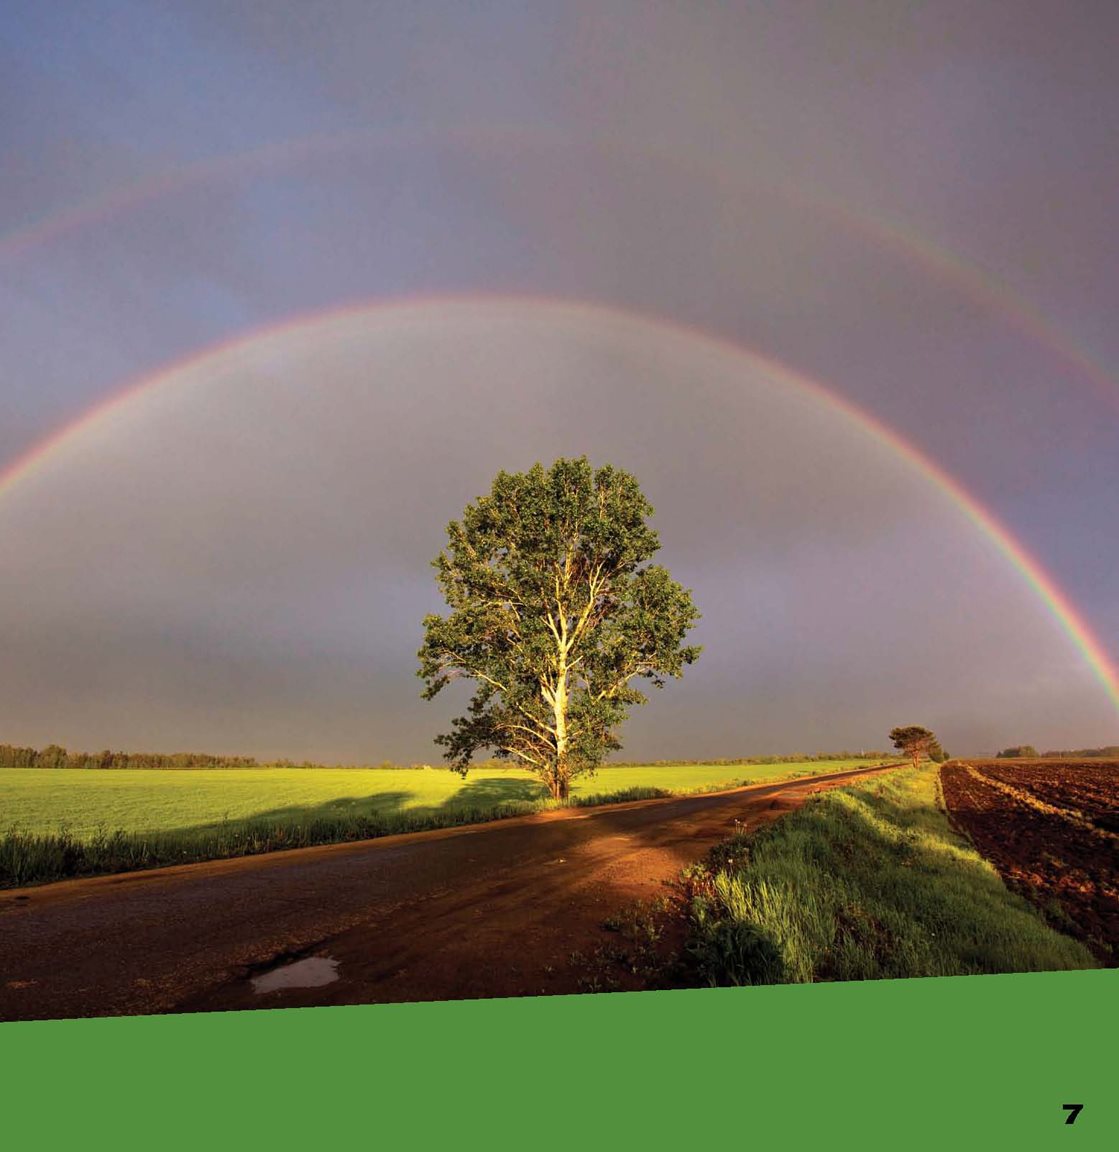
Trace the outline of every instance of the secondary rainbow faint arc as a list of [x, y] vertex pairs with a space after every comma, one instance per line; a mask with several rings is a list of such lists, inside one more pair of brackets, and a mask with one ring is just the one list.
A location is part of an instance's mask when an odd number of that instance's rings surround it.
[[990, 270], [917, 232], [912, 226], [878, 216], [870, 216], [835, 198], [824, 198], [792, 185], [780, 184], [698, 152], [680, 153], [655, 144], [592, 137], [576, 143], [536, 126], [531, 132], [507, 126], [455, 127], [324, 134], [273, 141], [245, 152], [205, 158], [70, 207], [0, 237], [0, 259], [19, 256], [43, 242], [216, 177], [253, 175], [273, 164], [282, 165], [360, 148], [421, 147], [442, 141], [469, 148], [496, 148], [512, 143], [521, 148], [553, 146], [561, 141], [566, 147], [583, 147], [611, 155], [626, 153], [680, 169], [705, 172], [712, 182], [728, 180], [763, 189], [776, 198], [794, 200], [813, 212], [864, 238], [921, 270], [953, 286], [981, 306], [1006, 319], [1023, 334], [1066, 363], [1097, 388], [1111, 406], [1119, 410], [1119, 383], [1104, 365], [1063, 333], [1036, 307]]
[[231, 352], [283, 334], [308, 333], [329, 321], [363, 316], [376, 317], [430, 308], [475, 305], [533, 306], [576, 318], [610, 320], [616, 323], [640, 323], [706, 344], [750, 361], [773, 380], [801, 391], [844, 415], [877, 440], [886, 445], [948, 497], [1012, 565], [1038, 597], [1087, 662], [1119, 713], [1119, 671], [1098, 639], [1051, 576], [998, 519], [957, 481], [896, 431], [818, 381], [808, 378], [776, 359], [700, 329], [665, 318], [594, 302], [535, 296], [471, 293], [372, 300], [301, 314], [243, 333], [167, 364], [154, 373], [134, 381], [30, 449], [0, 474], [0, 498], [9, 495], [22, 481], [34, 475], [46, 462], [76, 442], [83, 431], [124, 407], [134, 398], [166, 386], [182, 373]]

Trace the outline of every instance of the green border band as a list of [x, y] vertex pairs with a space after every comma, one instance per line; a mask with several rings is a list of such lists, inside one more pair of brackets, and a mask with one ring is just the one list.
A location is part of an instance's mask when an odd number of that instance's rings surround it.
[[[1119, 970], [916, 980], [136, 1018], [0, 1024], [0, 1089], [4, 1143], [8, 1148], [414, 1148], [691, 1148], [1090, 1149], [1119, 1146]], [[1065, 1102], [1085, 1105], [1074, 1126], [1066, 1125]]]

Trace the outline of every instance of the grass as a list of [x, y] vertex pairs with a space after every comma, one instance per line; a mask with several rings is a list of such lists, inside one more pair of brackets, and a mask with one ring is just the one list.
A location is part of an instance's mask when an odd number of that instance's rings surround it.
[[1100, 966], [1083, 944], [1053, 930], [1025, 900], [1007, 889], [993, 867], [951, 829], [939, 799], [939, 777], [935, 766], [901, 770], [813, 797], [804, 807], [752, 836], [738, 835], [718, 846], [705, 863], [688, 870], [684, 879], [691, 933], [687, 949], [695, 982], [719, 985], [873, 979], [1089, 968]]
[[[183, 770], [0, 769], [0, 869], [0, 888], [79, 876], [228, 857], [444, 827], [536, 812], [555, 807], [531, 774], [519, 769], [481, 769], [464, 779], [445, 770], [251, 768]], [[708, 791], [731, 786], [867, 766], [863, 760], [744, 766], [694, 765], [606, 768], [576, 784], [569, 805], [578, 806]]]

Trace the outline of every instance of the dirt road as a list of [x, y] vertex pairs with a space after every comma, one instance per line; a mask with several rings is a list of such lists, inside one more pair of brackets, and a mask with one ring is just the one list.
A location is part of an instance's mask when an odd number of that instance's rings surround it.
[[[0, 892], [0, 1020], [118, 1015], [260, 1007], [474, 998], [579, 991], [572, 953], [594, 942], [606, 917], [634, 901], [659, 895], [662, 884], [732, 831], [736, 820], [753, 829], [797, 806], [811, 793], [882, 769], [860, 770], [709, 795], [549, 813], [488, 824]], [[337, 979], [320, 987], [256, 992], [250, 978], [286, 959], [313, 954], [338, 961]]]

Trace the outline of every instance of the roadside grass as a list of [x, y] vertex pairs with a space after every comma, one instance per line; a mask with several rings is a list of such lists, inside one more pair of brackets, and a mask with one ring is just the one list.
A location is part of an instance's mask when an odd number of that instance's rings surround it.
[[559, 804], [546, 798], [537, 780], [519, 769], [486, 769], [462, 779], [446, 770], [342, 769], [313, 771], [283, 768], [181, 771], [133, 770], [0, 769], [0, 816], [8, 830], [0, 836], [0, 889], [69, 878], [225, 858], [470, 824], [551, 810], [714, 791], [743, 784], [774, 781], [867, 766], [864, 760], [733, 767], [705, 765], [605, 768], [581, 782], [570, 799]]
[[691, 983], [725, 985], [853, 980], [1092, 968], [1100, 965], [1082, 943], [1053, 930], [1029, 903], [1007, 889], [993, 867], [951, 828], [940, 800], [938, 767], [908, 768], [814, 796], [800, 809], [752, 835], [735, 835], [715, 848], [706, 861], [684, 872], [684, 902], [690, 930], [685, 952]]

